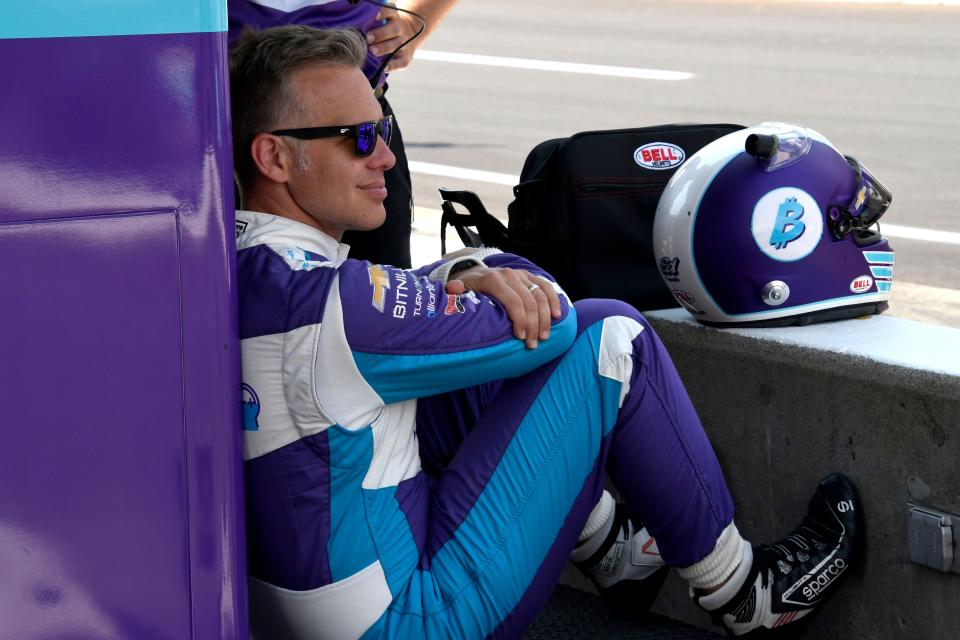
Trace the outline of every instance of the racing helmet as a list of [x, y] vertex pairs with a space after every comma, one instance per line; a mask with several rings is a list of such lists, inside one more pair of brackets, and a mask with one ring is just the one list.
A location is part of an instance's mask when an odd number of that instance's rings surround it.
[[801, 324], [880, 313], [887, 308], [894, 268], [894, 252], [874, 225], [891, 203], [891, 193], [855, 158], [842, 155], [823, 135], [809, 128], [785, 123], [765, 123], [720, 137], [691, 156], [670, 179], [660, 199], [654, 223], [654, 251], [661, 276], [677, 301], [701, 323], [723, 326], [778, 326]]

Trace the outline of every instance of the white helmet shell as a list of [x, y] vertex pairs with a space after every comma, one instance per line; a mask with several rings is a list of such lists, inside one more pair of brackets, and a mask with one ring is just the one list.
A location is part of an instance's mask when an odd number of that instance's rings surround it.
[[690, 157], [671, 178], [659, 201], [654, 226], [654, 253], [662, 277], [678, 302], [701, 322], [729, 325], [756, 324], [793, 324], [881, 312], [886, 306], [892, 280], [893, 252], [879, 233], [868, 229], [890, 204], [889, 192], [854, 159], [843, 156], [824, 136], [810, 129], [783, 123], [765, 123], [720, 137]]

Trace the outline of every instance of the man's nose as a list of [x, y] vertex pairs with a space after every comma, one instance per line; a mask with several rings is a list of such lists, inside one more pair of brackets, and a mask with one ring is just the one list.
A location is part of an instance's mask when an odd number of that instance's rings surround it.
[[393, 167], [396, 163], [396, 157], [390, 149], [388, 144], [384, 141], [382, 137], [378, 135], [377, 143], [371, 158], [377, 167], [386, 171]]

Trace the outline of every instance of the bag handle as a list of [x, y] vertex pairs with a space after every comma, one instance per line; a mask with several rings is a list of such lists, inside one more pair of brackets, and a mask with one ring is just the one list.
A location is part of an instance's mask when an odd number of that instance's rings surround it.
[[[439, 188], [442, 199], [441, 236], [441, 255], [446, 255], [446, 228], [448, 224], [453, 226], [465, 247], [491, 247], [504, 248], [507, 241], [507, 228], [501, 221], [487, 211], [475, 192], [464, 190], [452, 190]], [[465, 207], [468, 213], [460, 213], [456, 210], [455, 203]], [[470, 227], [477, 228], [474, 232]]]

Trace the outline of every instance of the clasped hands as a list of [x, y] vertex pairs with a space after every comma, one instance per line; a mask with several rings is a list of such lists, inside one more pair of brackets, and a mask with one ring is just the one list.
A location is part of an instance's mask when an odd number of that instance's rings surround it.
[[527, 348], [535, 349], [540, 341], [549, 338], [552, 319], [559, 318], [561, 314], [561, 306], [558, 294], [549, 280], [520, 269], [476, 266], [459, 273], [446, 283], [446, 292], [455, 296], [470, 291], [485, 294], [499, 301], [504, 307], [512, 323], [514, 337], [524, 341]]

